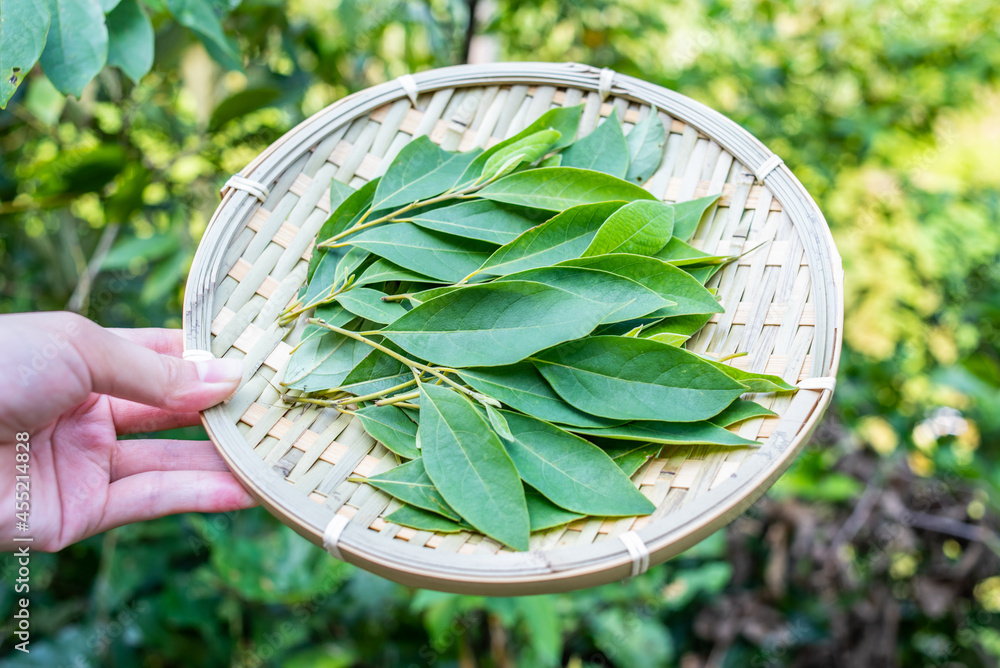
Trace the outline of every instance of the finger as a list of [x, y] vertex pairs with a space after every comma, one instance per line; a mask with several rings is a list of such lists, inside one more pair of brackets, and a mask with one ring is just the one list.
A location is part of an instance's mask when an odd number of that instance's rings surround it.
[[201, 424], [200, 414], [196, 412], [185, 412], [177, 413], [117, 398], [110, 398], [111, 411], [116, 433], [120, 435], [150, 432], [194, 426]]
[[202, 410], [218, 403], [234, 392], [242, 375], [242, 363], [238, 360], [211, 360], [191, 362], [169, 355], [163, 355], [115, 334], [78, 315], [63, 313], [42, 313], [11, 317], [6, 331], [0, 326], [0, 342], [8, 338], [15, 354], [31, 354], [35, 342], [58, 337], [60, 345], [50, 344], [51, 349], [30, 387], [36, 403], [51, 411], [58, 407], [57, 415], [82, 401], [93, 392], [114, 396], [172, 412], [186, 413]]
[[228, 472], [228, 466], [210, 441], [190, 441], [166, 439], [136, 439], [130, 440], [118, 441], [112, 453], [111, 476], [112, 482], [131, 476], [152, 471], [211, 471]]
[[182, 331], [178, 329], [156, 328], [106, 328], [107, 331], [160, 354], [181, 357], [184, 348]]
[[112, 483], [108, 489], [108, 496], [102, 520], [94, 533], [99, 533], [122, 525], [185, 512], [225, 512], [253, 507], [257, 503], [230, 473], [213, 471], [151, 471], [126, 477]]
[[[202, 420], [198, 412], [176, 413], [138, 403], [112, 397], [110, 401], [116, 433], [122, 435], [150, 432], [200, 425]], [[179, 357], [183, 354], [183, 335], [181, 330], [162, 328], [107, 328], [108, 331], [161, 354]]]

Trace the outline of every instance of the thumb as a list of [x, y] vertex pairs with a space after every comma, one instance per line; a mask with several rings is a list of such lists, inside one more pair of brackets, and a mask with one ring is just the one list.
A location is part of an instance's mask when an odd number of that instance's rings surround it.
[[[173, 356], [160, 354], [117, 335], [78, 315], [66, 313], [41, 313], [1, 316], [4, 327], [0, 327], [0, 367], [21, 368], [25, 392], [20, 394], [30, 415], [20, 414], [36, 425], [44, 424], [86, 399], [90, 393], [106, 394], [174, 412], [189, 412], [203, 410], [227, 398], [237, 389], [243, 373], [241, 360], [220, 359], [192, 362]], [[25, 361], [43, 356], [44, 364], [25, 368]], [[6, 406], [14, 412], [8, 418], [17, 415], [16, 406]], [[31, 372], [25, 377], [24, 368]]]

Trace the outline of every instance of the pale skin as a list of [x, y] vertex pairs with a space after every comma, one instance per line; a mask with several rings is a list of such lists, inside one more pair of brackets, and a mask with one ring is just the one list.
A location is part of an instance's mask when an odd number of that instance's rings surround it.
[[[0, 400], [0, 550], [9, 551], [27, 543], [14, 543], [14, 536], [32, 536], [31, 549], [54, 552], [85, 538], [122, 525], [183, 512], [223, 512], [251, 507], [256, 503], [233, 476], [210, 442], [157, 439], [119, 440], [119, 436], [200, 424], [199, 412], [224, 400], [236, 390], [242, 373], [241, 362], [231, 360], [183, 361], [181, 331], [162, 329], [105, 329], [78, 315], [66, 313], [32, 313], [0, 316], [0, 377], [5, 381]], [[16, 459], [18, 436], [29, 441], [30, 531], [17, 531], [15, 515]]]

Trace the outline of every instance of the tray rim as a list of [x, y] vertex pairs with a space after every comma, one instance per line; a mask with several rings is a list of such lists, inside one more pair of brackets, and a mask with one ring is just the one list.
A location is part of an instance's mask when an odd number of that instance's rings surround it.
[[[299, 124], [266, 149], [238, 175], [270, 184], [327, 135], [360, 116], [407, 96], [412, 81], [420, 92], [449, 88], [512, 84], [545, 85], [605, 92], [658, 108], [707, 135], [754, 173], [766, 166], [770, 170], [759, 179], [781, 203], [803, 243], [808, 262], [816, 314], [812, 377], [835, 377], [842, 347], [843, 313], [843, 270], [828, 225], [812, 198], [787, 167], [757, 139], [729, 118], [683, 95], [636, 78], [576, 63], [500, 63], [487, 65], [449, 67], [413, 74], [410, 82], [389, 81], [341, 99]], [[631, 574], [633, 560], [621, 540], [605, 540], [587, 545], [519, 553], [477, 554], [438, 553], [397, 541], [372, 541], [367, 528], [348, 523], [337, 544], [343, 560], [404, 584], [463, 593], [515, 595], [565, 591], [619, 580]], [[682, 507], [635, 530], [650, 551], [650, 564], [662, 563], [727, 524], [760, 497], [791, 463], [806, 444], [832, 399], [832, 389], [801, 389], [765, 445], [749, 454], [737, 474], [701, 495], [697, 503]], [[202, 413], [202, 421], [213, 443], [236, 476], [269, 511], [302, 536], [322, 546], [323, 531], [335, 514], [293, 490], [252, 452], [228, 445], [246, 443], [223, 406], [217, 406]], [[222, 199], [198, 247], [185, 289], [183, 317], [185, 349], [209, 350], [212, 297], [225, 249], [246, 223], [259, 201], [245, 191], [224, 187]]]

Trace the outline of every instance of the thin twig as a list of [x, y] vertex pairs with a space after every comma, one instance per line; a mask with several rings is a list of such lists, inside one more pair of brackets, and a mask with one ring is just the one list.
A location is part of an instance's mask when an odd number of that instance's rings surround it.
[[382, 399], [375, 402], [375, 406], [381, 406], [397, 404], [412, 399], [418, 399], [420, 396], [420, 390], [412, 392], [406, 393]]
[[369, 339], [357, 332], [337, 327], [317, 318], [309, 318], [308, 323], [320, 326], [362, 342], [391, 357], [413, 369], [415, 368], [440, 378], [457, 390], [479, 401], [485, 399], [499, 406], [496, 401], [467, 388], [448, 378], [441, 372], [434, 368], [409, 359], [384, 346]]
[[405, 382], [384, 390], [366, 395], [355, 397], [347, 397], [339, 400], [338, 404], [357, 403], [378, 399], [392, 393], [406, 388], [416, 384], [417, 380], [410, 380]]
[[66, 306], [67, 310], [82, 314], [87, 305], [94, 280], [100, 271], [104, 261], [111, 249], [121, 226], [117, 223], [112, 223], [105, 226], [92, 255], [84, 270], [80, 275], [77, 285]]

